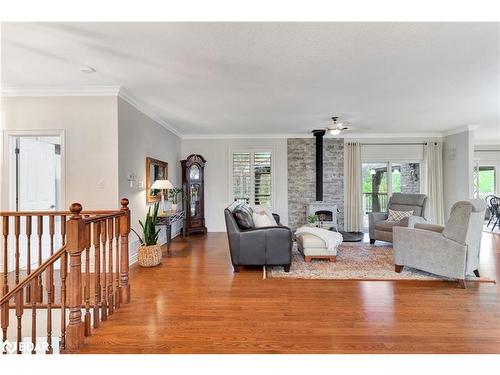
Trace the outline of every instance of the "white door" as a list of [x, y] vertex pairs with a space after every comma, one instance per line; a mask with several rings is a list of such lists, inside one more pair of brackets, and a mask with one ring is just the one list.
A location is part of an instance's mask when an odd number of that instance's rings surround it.
[[18, 187], [19, 211], [46, 211], [55, 210], [56, 206], [56, 158], [55, 145], [41, 140], [35, 137], [19, 137], [19, 144]]
[[[58, 209], [61, 179], [60, 174], [61, 170], [60, 137], [50, 136], [14, 136], [11, 143], [11, 164], [10, 177], [12, 190], [11, 195], [13, 199], [12, 206], [18, 211], [54, 211]], [[24, 270], [27, 266], [27, 245], [25, 217], [22, 217], [20, 231], [20, 268]], [[38, 261], [38, 248], [36, 235], [38, 231], [36, 218], [32, 217], [31, 262], [32, 269], [37, 267]], [[42, 261], [50, 256], [51, 252], [48, 229], [50, 220], [45, 216], [43, 221], [42, 252]], [[14, 270], [15, 248], [12, 240], [9, 252], [10, 270]], [[60, 217], [55, 217], [55, 233], [59, 233], [60, 223]], [[53, 251], [57, 251], [60, 246], [60, 236], [56, 236]]]

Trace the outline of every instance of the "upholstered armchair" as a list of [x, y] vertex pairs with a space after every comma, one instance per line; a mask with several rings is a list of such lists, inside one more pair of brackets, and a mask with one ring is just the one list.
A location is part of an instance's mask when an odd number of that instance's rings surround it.
[[453, 206], [446, 226], [423, 224], [416, 224], [414, 228], [394, 227], [394, 239], [395, 271], [400, 273], [404, 266], [408, 266], [438, 275], [458, 280], [461, 286], [465, 288], [465, 276], [474, 273], [479, 278], [479, 270], [478, 272], [481, 239], [486, 204], [481, 200], [458, 201]]
[[[387, 212], [373, 212], [368, 214], [369, 222], [369, 229], [370, 243], [374, 244], [376, 240], [391, 242], [393, 241], [393, 228], [397, 226], [408, 227], [412, 227], [417, 223], [425, 223], [425, 217], [427, 201], [427, 196], [424, 194], [416, 194], [394, 193], [389, 200], [387, 210]], [[413, 211], [413, 216], [404, 219], [398, 222], [388, 221], [388, 209], [399, 211]]]
[[246, 265], [278, 265], [284, 267], [285, 272], [289, 272], [292, 257], [291, 257], [293, 241], [291, 229], [281, 225], [279, 215], [273, 214], [274, 218], [278, 224], [277, 226], [254, 228], [250, 227], [246, 228], [241, 228], [238, 224], [233, 214], [238, 205], [234, 204], [225, 209], [224, 213], [229, 244], [232, 265], [235, 273], [239, 271], [239, 266]]

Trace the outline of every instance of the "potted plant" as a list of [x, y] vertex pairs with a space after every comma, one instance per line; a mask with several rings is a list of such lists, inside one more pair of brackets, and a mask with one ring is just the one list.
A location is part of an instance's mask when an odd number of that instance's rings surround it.
[[182, 193], [182, 188], [178, 187], [175, 187], [169, 190], [169, 198], [172, 202], [172, 211], [177, 211], [178, 199], [178, 195], [181, 191]]
[[138, 264], [144, 267], [152, 267], [160, 264], [162, 255], [161, 246], [157, 244], [160, 229], [156, 230], [156, 226], [159, 204], [158, 202], [153, 205], [153, 211], [151, 215], [151, 206], [148, 210], [144, 223], [139, 219], [143, 234], [142, 238], [133, 228], [132, 230], [137, 236], [141, 244], [138, 249]]
[[317, 215], [311, 215], [307, 216], [307, 221], [310, 227], [311, 226], [315, 226], [316, 224], [319, 220], [319, 216]]

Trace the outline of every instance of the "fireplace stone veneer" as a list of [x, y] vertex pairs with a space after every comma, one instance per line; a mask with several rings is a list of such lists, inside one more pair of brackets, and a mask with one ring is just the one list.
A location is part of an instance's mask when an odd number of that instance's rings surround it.
[[[307, 205], [316, 202], [316, 194], [315, 158], [316, 154], [314, 137], [309, 138], [289, 138], [287, 141], [288, 163], [288, 226], [294, 230], [301, 226], [306, 224], [307, 210]], [[338, 229], [343, 231], [344, 219], [344, 144], [342, 139], [325, 137], [323, 141], [323, 198], [321, 202], [329, 202], [336, 205], [339, 211], [337, 218], [338, 222]]]

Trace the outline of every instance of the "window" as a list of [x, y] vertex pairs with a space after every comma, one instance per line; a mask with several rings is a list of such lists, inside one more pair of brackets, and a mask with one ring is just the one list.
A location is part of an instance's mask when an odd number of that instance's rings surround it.
[[496, 179], [495, 173], [496, 171], [494, 166], [479, 166], [477, 180], [478, 178], [478, 191], [476, 195], [478, 198], [483, 199], [489, 195], [494, 195], [496, 191], [495, 181]]
[[245, 202], [254, 205], [263, 205], [269, 207], [272, 205], [272, 185], [271, 164], [272, 154], [268, 151], [245, 151], [241, 152], [233, 152], [232, 157], [232, 193], [234, 201]]
[[389, 197], [394, 193], [405, 193], [416, 194], [420, 193], [420, 187], [421, 183], [420, 176], [420, 162], [391, 162], [369, 163], [362, 163], [362, 191], [363, 223], [364, 227], [368, 227], [368, 218], [367, 214], [371, 212], [386, 212]]

